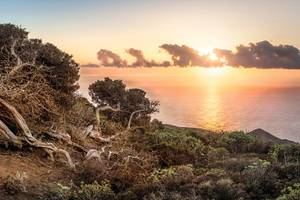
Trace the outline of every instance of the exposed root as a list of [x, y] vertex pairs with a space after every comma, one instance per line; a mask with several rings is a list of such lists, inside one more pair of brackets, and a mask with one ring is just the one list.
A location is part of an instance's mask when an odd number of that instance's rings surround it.
[[17, 145], [21, 145], [21, 146], [25, 143], [31, 146], [38, 148], [40, 148], [47, 152], [51, 159], [54, 160], [53, 152], [54, 153], [61, 154], [65, 156], [69, 166], [72, 168], [76, 168], [68, 152], [62, 149], [58, 148], [53, 144], [51, 143], [47, 143], [37, 140], [32, 134], [25, 120], [19, 112], [11, 105], [4, 100], [0, 98], [0, 107], [2, 107], [6, 110], [11, 114], [12, 114], [13, 119], [12, 119], [15, 124], [20, 131], [18, 131], [18, 135], [14, 134], [6, 124], [0, 120], [0, 133], [10, 142]]

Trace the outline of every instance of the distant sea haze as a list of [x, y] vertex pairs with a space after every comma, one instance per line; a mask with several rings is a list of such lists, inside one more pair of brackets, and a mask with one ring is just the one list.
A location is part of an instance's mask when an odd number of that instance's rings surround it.
[[99, 79], [106, 77], [123, 80], [128, 87], [132, 87], [141, 88], [145, 90], [150, 98], [156, 100], [160, 100], [160, 112], [152, 117], [157, 118], [165, 123], [181, 126], [197, 127], [220, 131], [241, 130], [250, 131], [257, 128], [261, 128], [281, 138], [284, 138], [300, 142], [300, 70], [268, 69], [234, 69], [229, 67], [221, 68], [178, 68], [174, 67], [166, 68], [145, 68], [131, 69], [105, 68], [82, 68], [80, 81], [81, 91], [83, 95], [88, 96], [88, 85]]

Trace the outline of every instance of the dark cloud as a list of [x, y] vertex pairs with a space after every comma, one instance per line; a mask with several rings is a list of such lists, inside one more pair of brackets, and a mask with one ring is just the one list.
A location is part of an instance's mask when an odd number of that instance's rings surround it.
[[86, 67], [95, 68], [100, 67], [100, 65], [92, 63], [87, 63], [89, 64], [83, 64], [79, 66], [82, 67]]
[[[117, 54], [112, 52], [113, 51], [103, 49], [98, 52], [98, 58], [101, 66], [124, 67], [161, 67], [178, 66], [183, 67], [194, 66], [207, 67], [222, 66], [226, 65], [234, 67], [242, 67], [275, 68], [300, 69], [300, 52], [296, 47], [289, 45], [273, 45], [267, 41], [263, 41], [256, 43], [251, 43], [247, 46], [243, 45], [237, 46], [235, 51], [224, 49], [215, 49], [214, 52], [218, 58], [217, 60], [211, 60], [209, 55], [201, 55], [194, 49], [185, 45], [169, 44], [164, 44], [159, 47], [171, 55], [172, 64], [170, 61], [164, 61], [160, 62], [153, 60], [147, 60], [141, 50], [131, 48], [125, 51], [130, 55], [135, 57], [135, 61], [130, 65]], [[99, 66], [96, 64], [81, 65], [87, 67], [97, 67]]]
[[136, 61], [129, 66], [134, 67], [153, 67], [162, 66], [167, 67], [171, 65], [172, 64], [168, 61], [165, 61], [161, 63], [158, 62], [154, 60], [149, 61], [146, 59], [145, 58], [142, 51], [137, 49], [131, 48], [126, 51], [126, 52], [132, 56], [136, 58]]
[[238, 66], [246, 67], [269, 68], [281, 68], [296, 69], [300, 69], [300, 55], [299, 51], [296, 47], [289, 45], [283, 45], [273, 46], [270, 42], [266, 41], [262, 41], [257, 43], [251, 43], [247, 46], [241, 45], [236, 47], [236, 52], [229, 50], [219, 49], [215, 49], [214, 51], [218, 57], [224, 58], [229, 66], [240, 67]]
[[136, 60], [131, 66], [136, 67], [140, 67], [142, 66], [147, 67], [151, 64], [144, 58], [144, 56], [141, 50], [139, 50], [131, 48], [126, 51], [126, 52], [137, 59]]
[[111, 67], [126, 67], [127, 65], [127, 64], [126, 60], [122, 60], [120, 56], [117, 54], [109, 50], [101, 49], [97, 54], [98, 59], [100, 62], [102, 66]]
[[173, 64], [176, 66], [186, 67], [187, 66], [200, 66], [205, 67], [218, 66], [222, 66], [222, 63], [219, 61], [212, 61], [209, 57], [208, 55], [200, 55], [196, 50], [185, 45], [179, 46], [181, 45], [173, 44], [164, 44], [160, 46], [160, 48], [166, 50], [172, 57]]

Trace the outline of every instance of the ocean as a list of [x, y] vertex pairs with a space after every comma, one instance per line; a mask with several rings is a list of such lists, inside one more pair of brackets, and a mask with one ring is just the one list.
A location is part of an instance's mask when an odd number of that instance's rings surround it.
[[123, 80], [129, 88], [140, 88], [145, 90], [151, 99], [160, 101], [160, 112], [152, 116], [166, 123], [180, 126], [202, 128], [218, 131], [226, 131], [239, 130], [250, 131], [257, 128], [261, 128], [273, 134], [278, 137], [300, 142], [300, 70], [266, 69], [236, 69], [228, 67], [224, 68], [183, 68], [172, 67], [168, 68], [139, 68], [135, 69], [105, 68], [85, 68], [81, 69], [80, 90], [83, 95], [88, 97], [88, 85], [97, 80], [106, 77]]

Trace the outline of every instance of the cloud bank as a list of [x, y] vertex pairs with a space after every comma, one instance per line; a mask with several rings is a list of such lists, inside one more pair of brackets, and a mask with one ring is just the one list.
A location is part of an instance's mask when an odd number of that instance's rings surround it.
[[101, 49], [97, 54], [100, 64], [93, 64], [81, 65], [84, 67], [96, 67], [100, 66], [111, 67], [167, 67], [171, 66], [188, 67], [193, 67], [197, 66], [202, 67], [219, 67], [223, 66], [242, 67], [248, 68], [252, 67], [259, 68], [277, 68], [296, 69], [300, 69], [300, 50], [291, 45], [273, 45], [267, 40], [255, 43], [250, 43], [247, 45], [241, 45], [237, 46], [235, 51], [224, 49], [214, 49], [214, 52], [219, 59], [213, 60], [211, 59], [209, 54], [200, 54], [194, 49], [186, 45], [168, 44], [163, 44], [158, 48], [162, 49], [170, 55], [171, 61], [163, 61], [147, 60], [141, 50], [130, 48], [125, 51], [136, 60], [132, 64], [128, 64], [128, 60], [123, 60], [119, 55], [109, 50]]
[[300, 56], [299, 49], [293, 46], [289, 45], [281, 45], [275, 46], [270, 43], [271, 42], [265, 41], [255, 43], [251, 43], [247, 46], [241, 45], [236, 48], [236, 52], [229, 50], [215, 49], [214, 51], [218, 57], [224, 58], [227, 62], [226, 64], [230, 66], [237, 67], [245, 67], [268, 68], [279, 68], [296, 69], [300, 69]]
[[126, 60], [122, 60], [120, 56], [117, 54], [109, 50], [103, 49], [101, 49], [97, 54], [98, 60], [99, 60], [101, 65], [111, 67], [125, 67], [127, 66], [127, 62]]
[[194, 49], [185, 45], [179, 46], [181, 45], [173, 44], [164, 44], [159, 47], [163, 49], [169, 53], [172, 57], [173, 65], [182, 67], [193, 66], [211, 67], [212, 66], [222, 66], [222, 63], [221, 63], [217, 61], [212, 61], [209, 57], [209, 55], [201, 55]]
[[149, 61], [146, 59], [145, 58], [142, 51], [141, 50], [133, 49], [135, 48], [131, 48], [126, 51], [126, 52], [132, 56], [136, 58], [136, 61], [130, 65], [128, 66], [133, 67], [154, 67], [161, 66], [166, 67], [171, 66], [171, 63], [168, 61], [164, 61], [161, 63], [154, 60]]

